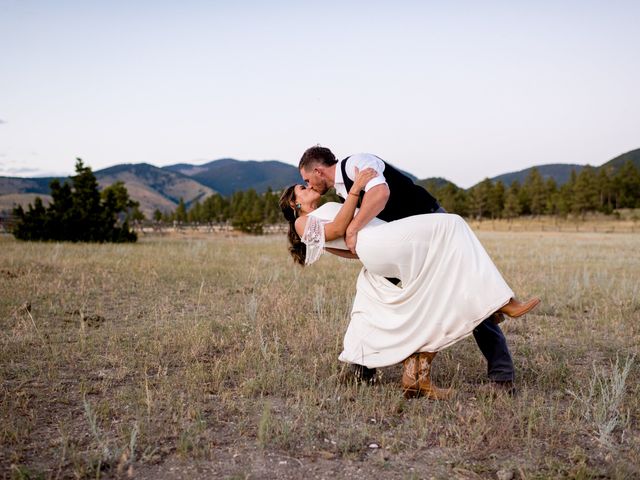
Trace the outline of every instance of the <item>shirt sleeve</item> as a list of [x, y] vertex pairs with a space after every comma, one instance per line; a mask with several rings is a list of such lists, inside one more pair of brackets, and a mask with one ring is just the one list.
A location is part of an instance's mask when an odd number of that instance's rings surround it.
[[374, 155], [365, 153], [361, 153], [350, 156], [347, 160], [345, 167], [347, 175], [351, 180], [355, 180], [355, 170], [356, 166], [360, 170], [367, 168], [374, 168], [378, 173], [378, 175], [367, 183], [364, 189], [365, 192], [378, 185], [387, 184], [386, 180], [383, 173], [385, 168], [385, 164], [381, 159]]
[[302, 242], [306, 245], [305, 265], [311, 264], [317, 261], [323, 253], [325, 244], [324, 223], [327, 223], [312, 215], [308, 215], [305, 229], [301, 238]]

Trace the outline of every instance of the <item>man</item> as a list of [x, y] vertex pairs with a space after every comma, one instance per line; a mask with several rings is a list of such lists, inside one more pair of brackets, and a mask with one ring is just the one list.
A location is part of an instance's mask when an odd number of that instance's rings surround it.
[[[346, 197], [355, 177], [355, 169], [373, 168], [380, 174], [368, 183], [361, 197], [359, 211], [347, 229], [345, 240], [348, 248], [355, 254], [358, 233], [374, 216], [386, 221], [391, 221], [415, 215], [445, 212], [434, 197], [425, 189], [413, 183], [410, 178], [375, 155], [363, 153], [350, 156], [341, 161], [337, 160], [335, 156], [328, 148], [317, 146], [306, 149], [299, 163], [299, 169], [304, 182], [311, 188], [321, 194], [325, 194], [332, 186], [343, 200]], [[502, 318], [502, 314], [498, 313], [485, 320], [474, 329], [473, 335], [488, 364], [488, 373], [492, 388], [512, 394], [515, 390], [513, 384], [515, 376], [513, 362], [504, 335], [498, 325]], [[357, 365], [354, 372], [359, 379], [370, 382], [375, 378], [376, 369], [370, 369], [362, 365]], [[397, 283], [398, 279], [388, 279]]]

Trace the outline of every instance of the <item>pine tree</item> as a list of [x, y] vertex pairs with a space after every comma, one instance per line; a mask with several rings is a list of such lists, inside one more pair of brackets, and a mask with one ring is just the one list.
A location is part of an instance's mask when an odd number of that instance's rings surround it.
[[493, 184], [489, 178], [485, 178], [482, 182], [472, 188], [470, 194], [470, 207], [472, 215], [478, 219], [490, 216], [490, 202], [493, 188]]
[[503, 216], [510, 219], [516, 217], [520, 215], [522, 211], [520, 200], [520, 185], [518, 181], [513, 181], [509, 187], [505, 195], [505, 200], [503, 212]]
[[174, 220], [178, 222], [186, 222], [188, 218], [186, 206], [183, 197], [180, 197], [179, 202], [174, 214], [173, 219]]
[[263, 218], [267, 224], [274, 224], [279, 222], [281, 217], [281, 213], [278, 204], [279, 196], [274, 193], [270, 187], [269, 187], [264, 195], [264, 207]]
[[490, 193], [489, 202], [489, 210], [491, 218], [501, 218], [503, 213], [505, 200], [505, 194], [506, 194], [504, 185], [502, 181], [498, 181], [494, 184]]
[[631, 161], [627, 161], [618, 171], [615, 175], [613, 180], [615, 195], [615, 208], [633, 208], [640, 207], [640, 172]]
[[547, 214], [557, 214], [557, 206], [556, 202], [558, 193], [558, 189], [555, 180], [550, 176], [545, 183], [546, 199], [544, 211]]
[[13, 212], [18, 219], [13, 233], [16, 238], [22, 240], [39, 240], [48, 239], [46, 227], [47, 221], [46, 210], [40, 197], [36, 197], [34, 201], [34, 205], [29, 204], [26, 213], [21, 206], [16, 207]]
[[82, 159], [76, 158], [76, 175], [72, 177], [73, 189], [71, 216], [71, 229], [74, 233], [75, 241], [84, 241], [89, 242], [104, 241], [105, 233], [103, 226], [103, 220], [102, 210], [100, 202], [100, 194], [97, 181], [90, 167], [84, 165]]
[[533, 167], [530, 171], [527, 177], [523, 188], [526, 190], [529, 203], [529, 210], [532, 215], [541, 215], [545, 209], [547, 201], [545, 184], [537, 168]]
[[203, 209], [201, 203], [197, 199], [189, 210], [188, 213], [188, 221], [192, 223], [199, 223], [204, 221], [203, 214]]
[[584, 216], [588, 212], [595, 211], [599, 203], [599, 194], [596, 175], [594, 169], [589, 166], [581, 170], [577, 177], [573, 190], [572, 209], [573, 213]]
[[60, 184], [59, 180], [55, 179], [50, 182], [50, 189], [52, 200], [48, 210], [48, 224], [46, 228], [49, 233], [50, 240], [63, 240], [68, 233], [64, 231], [70, 225], [73, 205], [73, 195], [69, 183]]
[[118, 181], [104, 188], [100, 194], [103, 203], [108, 198], [112, 198], [114, 203], [113, 207], [118, 214], [123, 213], [123, 220], [141, 220], [145, 217], [139, 209], [139, 202], [132, 200], [129, 196], [127, 189], [122, 181]]
[[518, 184], [518, 191], [519, 215], [529, 215], [531, 212], [531, 201], [528, 189], [523, 185]]
[[555, 202], [555, 207], [558, 213], [565, 216], [571, 212], [573, 208], [575, 187], [577, 180], [577, 175], [574, 169], [572, 168], [569, 181], [564, 184], [559, 188]]
[[76, 160], [76, 175], [71, 178], [71, 185], [67, 182], [61, 185], [57, 179], [50, 183], [52, 202], [46, 210], [39, 196], [35, 199], [34, 206], [29, 205], [27, 213], [20, 206], [13, 211], [18, 218], [14, 232], [16, 238], [26, 240], [44, 240], [102, 242], [128, 242], [137, 240], [136, 232], [130, 231], [126, 214], [120, 219], [120, 214], [125, 211], [125, 205], [134, 206], [138, 203], [130, 201], [124, 185], [117, 185], [113, 188], [107, 188], [102, 201], [96, 179], [90, 167], [85, 166], [81, 159]]
[[257, 234], [262, 234], [264, 222], [263, 213], [263, 199], [258, 195], [254, 189], [250, 189], [244, 192], [237, 192], [233, 195], [231, 204], [232, 208], [232, 214], [231, 218], [233, 227], [245, 232]]
[[599, 193], [599, 200], [598, 209], [602, 212], [609, 214], [613, 211], [613, 183], [606, 169], [601, 167], [598, 172], [597, 181], [597, 185]]

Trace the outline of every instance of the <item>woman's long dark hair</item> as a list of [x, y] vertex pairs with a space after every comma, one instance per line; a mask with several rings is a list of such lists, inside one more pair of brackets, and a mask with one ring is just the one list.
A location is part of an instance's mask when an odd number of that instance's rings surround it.
[[291, 205], [296, 203], [295, 191], [294, 189], [296, 185], [292, 185], [285, 189], [280, 198], [279, 205], [283, 214], [289, 225], [288, 235], [289, 247], [289, 251], [295, 262], [303, 266], [305, 265], [306, 251], [306, 246], [302, 241], [295, 229], [295, 222], [298, 216], [295, 210]]

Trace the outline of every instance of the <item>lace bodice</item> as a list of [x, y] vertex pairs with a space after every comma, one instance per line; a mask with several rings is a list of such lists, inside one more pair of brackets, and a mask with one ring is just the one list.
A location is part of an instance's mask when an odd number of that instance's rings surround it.
[[[309, 214], [307, 220], [303, 234], [302, 239], [306, 246], [306, 251], [305, 264], [311, 264], [318, 260], [326, 247], [344, 250], [348, 250], [343, 238], [341, 238], [329, 241], [325, 241], [324, 230], [324, 225], [333, 221], [342, 206], [340, 203], [332, 202], [329, 201]], [[382, 219], [373, 218], [364, 228], [385, 223]]]

